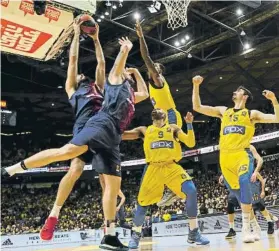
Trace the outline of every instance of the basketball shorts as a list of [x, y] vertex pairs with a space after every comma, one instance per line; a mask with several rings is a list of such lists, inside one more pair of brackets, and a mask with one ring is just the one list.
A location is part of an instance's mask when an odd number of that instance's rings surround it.
[[168, 110], [167, 111], [168, 123], [171, 124], [175, 124], [180, 128], [182, 128], [182, 123], [183, 125], [182, 118], [180, 112], [179, 112], [175, 109], [170, 109]]
[[117, 176], [121, 176], [121, 171], [120, 164], [121, 166], [120, 150], [119, 145], [121, 141], [121, 136], [115, 125], [115, 121], [107, 114], [103, 112], [96, 113], [96, 115], [89, 119], [81, 131], [74, 136], [70, 143], [78, 146], [87, 145], [90, 151], [97, 154], [95, 155], [92, 163], [99, 174], [105, 174]]
[[185, 200], [186, 196], [182, 191], [182, 185], [184, 182], [192, 179], [182, 167], [174, 162], [171, 163], [153, 164], [152, 163], [147, 165], [144, 171], [140, 187], [138, 198], [138, 202], [140, 206], [146, 206], [154, 204], [160, 201], [163, 196], [165, 185], [178, 196]]
[[248, 176], [249, 182], [252, 175], [254, 166], [254, 159], [252, 153], [248, 150], [244, 150], [238, 152], [228, 153], [220, 152], [220, 164], [221, 170], [225, 180], [225, 183], [230, 190], [236, 190], [240, 189], [239, 180], [240, 175], [248, 174]]

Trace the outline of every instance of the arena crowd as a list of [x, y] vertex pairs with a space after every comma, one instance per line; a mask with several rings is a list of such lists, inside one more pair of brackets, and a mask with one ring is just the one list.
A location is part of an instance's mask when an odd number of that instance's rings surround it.
[[[36, 188], [23, 184], [19, 187], [13, 187], [6, 185], [2, 185], [1, 198], [2, 207], [1, 216], [1, 235], [10, 234], [35, 233], [39, 232], [52, 207], [56, 195], [58, 184], [53, 184], [48, 188]], [[82, 181], [77, 184], [62, 210], [58, 228], [57, 230], [65, 231], [91, 229], [101, 227], [103, 221], [103, 217], [101, 205], [101, 191], [97, 179], [88, 183]], [[218, 184], [218, 178], [221, 175], [211, 171], [205, 173], [198, 173], [193, 177], [198, 190], [198, 198], [199, 214], [226, 213], [227, 189]], [[265, 162], [262, 173], [265, 179], [267, 177], [265, 205], [279, 205], [279, 159]], [[129, 175], [125, 175], [123, 179], [122, 190], [126, 197], [125, 209], [128, 223], [131, 219], [135, 210], [136, 202], [136, 198], [140, 183], [141, 171], [137, 170], [135, 174], [131, 171]], [[156, 206], [152, 206], [147, 215], [145, 223], [147, 232], [150, 231], [151, 222], [159, 222], [170, 218], [171, 215], [180, 215], [184, 214], [184, 201], [180, 200], [168, 207], [160, 208]]]

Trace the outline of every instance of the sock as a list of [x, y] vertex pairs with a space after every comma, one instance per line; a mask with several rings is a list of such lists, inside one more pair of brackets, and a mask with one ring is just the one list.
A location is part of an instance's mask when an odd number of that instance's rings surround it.
[[250, 228], [250, 212], [248, 213], [244, 213], [243, 211], [242, 215], [242, 219], [243, 227], [247, 227]]
[[189, 219], [190, 230], [192, 231], [193, 230], [198, 227], [197, 218], [193, 218], [195, 219]]
[[57, 206], [55, 203], [49, 216], [50, 217], [54, 217], [59, 218], [60, 211], [62, 207], [63, 206]]
[[252, 226], [253, 229], [260, 227], [255, 217], [254, 218], [250, 220], [250, 222]]
[[21, 166], [19, 162], [18, 164], [16, 164], [12, 166], [5, 168], [5, 169], [10, 176], [13, 176], [15, 174], [24, 172], [24, 170]]
[[234, 222], [229, 222], [229, 227], [232, 229], [234, 229]]
[[265, 218], [267, 221], [268, 222], [272, 222], [271, 216], [268, 214], [268, 216], [265, 216]]
[[114, 236], [116, 235], [115, 226], [115, 222], [110, 220], [108, 220], [106, 224], [105, 231], [105, 235], [109, 235]]

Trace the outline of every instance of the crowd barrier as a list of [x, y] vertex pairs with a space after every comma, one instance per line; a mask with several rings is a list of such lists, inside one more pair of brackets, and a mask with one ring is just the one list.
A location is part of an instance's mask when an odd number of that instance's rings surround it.
[[[102, 230], [84, 230], [86, 231], [81, 231], [59, 232], [55, 233], [53, 240], [49, 241], [42, 241], [40, 238], [38, 233], [36, 234], [9, 235], [1, 236], [1, 248], [8, 248], [25, 247], [45, 245], [50, 245], [63, 243], [88, 242], [97, 241], [101, 241], [104, 234]], [[117, 228], [116, 230], [119, 234], [119, 239], [129, 239], [131, 235], [131, 230], [122, 228]]]
[[[199, 155], [211, 153], [219, 150], [219, 146], [217, 145], [211, 145], [213, 146], [209, 146], [197, 149], [185, 151], [182, 153], [182, 157], [184, 158]], [[46, 167], [30, 169], [22, 173], [32, 173], [51, 172], [64, 172], [68, 171], [69, 167], [70, 166], [61, 166], [57, 167]], [[255, 143], [270, 140], [277, 138], [279, 138], [279, 131], [275, 131], [275, 132], [268, 133], [260, 135], [253, 137], [252, 143]], [[145, 159], [138, 159], [134, 160], [131, 160], [122, 162], [121, 165], [123, 167], [142, 165], [146, 164]], [[85, 171], [90, 170], [92, 170], [92, 166], [91, 164], [89, 165], [85, 165], [84, 169]], [[273, 159], [271, 160], [279, 158], [279, 154], [272, 154], [274, 155], [270, 155]]]
[[[154, 223], [152, 225], [152, 236], [155, 237], [170, 236], [187, 235], [189, 232], [189, 221], [187, 218], [186, 220], [182, 220], [166, 222]], [[208, 215], [204, 217], [200, 217], [198, 220], [199, 227], [201, 232], [205, 234], [225, 233], [229, 231], [228, 216], [225, 214], [221, 214], [217, 215]], [[237, 211], [235, 217], [235, 231], [241, 231], [242, 226], [242, 222], [241, 211]], [[267, 227], [267, 222], [263, 216], [257, 212], [256, 216], [260, 226], [262, 230], [266, 231], [268, 226]], [[274, 207], [269, 207], [268, 210], [274, 215], [278, 217], [279, 215], [279, 205]]]

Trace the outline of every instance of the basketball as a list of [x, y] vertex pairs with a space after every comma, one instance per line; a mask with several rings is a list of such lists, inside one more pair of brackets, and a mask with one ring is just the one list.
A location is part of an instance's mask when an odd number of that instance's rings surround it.
[[95, 34], [96, 30], [96, 24], [95, 20], [89, 15], [85, 14], [81, 16], [79, 20], [81, 21], [79, 22], [83, 22], [82, 23], [80, 27], [82, 32], [83, 32], [87, 34]]

